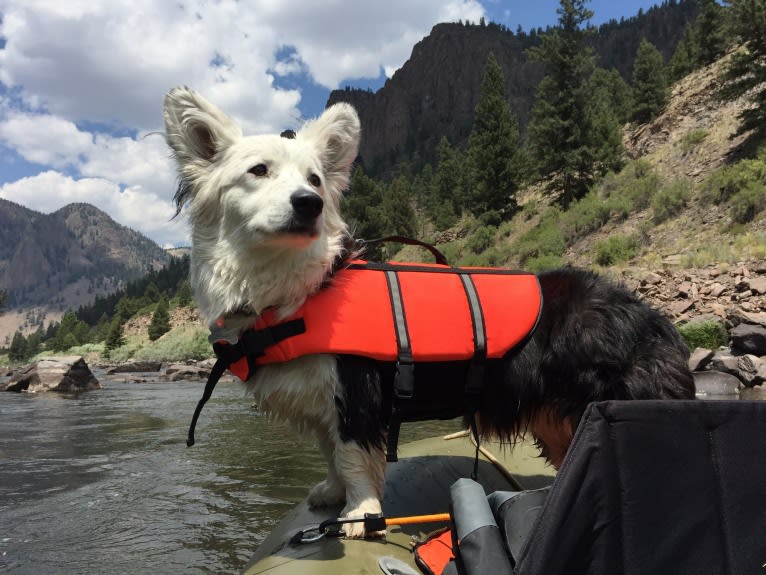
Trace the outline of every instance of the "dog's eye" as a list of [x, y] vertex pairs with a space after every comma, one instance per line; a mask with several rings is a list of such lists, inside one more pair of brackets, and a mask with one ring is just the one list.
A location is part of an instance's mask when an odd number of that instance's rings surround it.
[[258, 164], [247, 171], [250, 173], [258, 177], [262, 177], [268, 175], [268, 167], [264, 164]]
[[321, 185], [321, 180], [319, 176], [315, 174], [312, 173], [308, 178], [308, 182], [314, 187], [320, 187]]

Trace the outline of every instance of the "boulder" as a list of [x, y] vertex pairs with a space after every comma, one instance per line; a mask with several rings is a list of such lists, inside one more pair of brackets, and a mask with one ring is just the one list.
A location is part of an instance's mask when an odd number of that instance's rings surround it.
[[749, 354], [738, 357], [739, 377], [747, 387], [752, 387], [763, 384], [766, 379], [766, 361], [756, 356]]
[[757, 277], [755, 278], [749, 278], [746, 282], [748, 287], [753, 293], [761, 295], [766, 293], [766, 278], [762, 277]]
[[114, 366], [107, 371], [107, 375], [111, 375], [121, 373], [159, 372], [161, 367], [161, 362], [157, 361], [132, 361], [126, 363]]
[[42, 359], [17, 371], [4, 386], [4, 391], [19, 391], [36, 392], [49, 391], [68, 392], [92, 390], [102, 388], [82, 356], [63, 356]]
[[737, 353], [752, 354], [758, 356], [766, 355], [766, 326], [745, 323], [741, 323], [730, 331], [732, 351]]
[[180, 364], [172, 364], [167, 367], [164, 374], [160, 378], [161, 380], [173, 382], [182, 381], [204, 381], [209, 377], [210, 370], [203, 367]]
[[703, 369], [710, 361], [714, 357], [714, 352], [715, 351], [703, 348], [696, 348], [691, 354], [688, 363], [690, 371], [697, 371]]
[[712, 370], [707, 371], [695, 372], [693, 374], [697, 395], [702, 397], [717, 396], [725, 396], [730, 397], [738, 392], [740, 385], [740, 380], [732, 375], [718, 371]]
[[729, 349], [721, 349], [716, 351], [706, 364], [709, 369], [723, 372], [734, 375], [738, 374], [738, 357], [732, 354]]

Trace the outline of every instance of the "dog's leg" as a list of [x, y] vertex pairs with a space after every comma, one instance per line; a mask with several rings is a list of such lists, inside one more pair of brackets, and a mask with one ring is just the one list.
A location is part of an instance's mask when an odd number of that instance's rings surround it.
[[314, 486], [309, 493], [308, 498], [308, 502], [311, 507], [319, 507], [333, 505], [345, 502], [346, 496], [345, 487], [337, 471], [335, 461], [335, 451], [334, 446], [336, 441], [324, 434], [320, 434], [319, 441], [319, 447], [328, 464], [328, 471], [326, 479]]
[[[385, 476], [385, 455], [381, 450], [373, 448], [367, 450], [354, 441], [340, 441], [335, 448], [335, 464], [337, 471], [345, 485], [346, 495], [346, 505], [340, 514], [344, 517], [363, 517], [365, 513], [382, 513], [381, 502]], [[352, 538], [373, 537], [384, 537], [386, 531], [366, 533], [362, 523], [352, 523], [344, 525], [347, 536]]]

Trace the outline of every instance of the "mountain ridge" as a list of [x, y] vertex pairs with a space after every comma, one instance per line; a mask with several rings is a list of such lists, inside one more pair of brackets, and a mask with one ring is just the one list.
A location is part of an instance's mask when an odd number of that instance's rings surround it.
[[[29, 209], [0, 197], [0, 289], [7, 290], [8, 295], [2, 317], [21, 310], [34, 310], [35, 323], [52, 313], [48, 320], [59, 316], [65, 309], [75, 309], [101, 295], [113, 291], [126, 283], [167, 264], [171, 256], [151, 240], [138, 232], [116, 222], [107, 214], [91, 204], [73, 203], [47, 214]], [[0, 342], [8, 336], [7, 320], [0, 323]], [[37, 325], [27, 325], [27, 331], [36, 329]]]

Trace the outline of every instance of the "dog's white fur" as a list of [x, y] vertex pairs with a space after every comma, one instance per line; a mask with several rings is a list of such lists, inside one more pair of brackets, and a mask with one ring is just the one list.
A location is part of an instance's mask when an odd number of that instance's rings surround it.
[[[274, 307], [281, 316], [290, 315], [323, 283], [336, 257], [342, 252], [346, 228], [338, 210], [342, 192], [348, 186], [350, 167], [358, 151], [360, 124], [356, 111], [348, 104], [337, 104], [327, 109], [318, 119], [306, 123], [292, 140], [275, 135], [244, 136], [232, 119], [193, 90], [176, 87], [166, 95], [164, 109], [167, 141], [178, 163], [181, 184], [177, 203], [187, 203], [192, 232], [191, 282], [200, 311], [208, 323], [242, 310], [255, 315]], [[386, 458], [376, 449], [368, 451], [353, 441], [341, 441], [334, 398], [338, 384], [336, 360], [331, 356], [307, 356], [291, 362], [259, 368], [255, 381], [250, 382], [259, 405], [268, 413], [315, 433], [328, 463], [328, 477], [311, 490], [308, 503], [317, 506], [347, 502], [341, 514], [348, 517], [380, 512]], [[315, 192], [321, 196], [324, 206], [313, 230], [298, 234], [289, 231], [293, 210], [290, 199], [294, 192]], [[351, 524], [345, 529], [351, 537], [365, 536], [362, 524]], [[256, 175], [250, 171], [261, 164], [266, 167], [266, 175]]]

